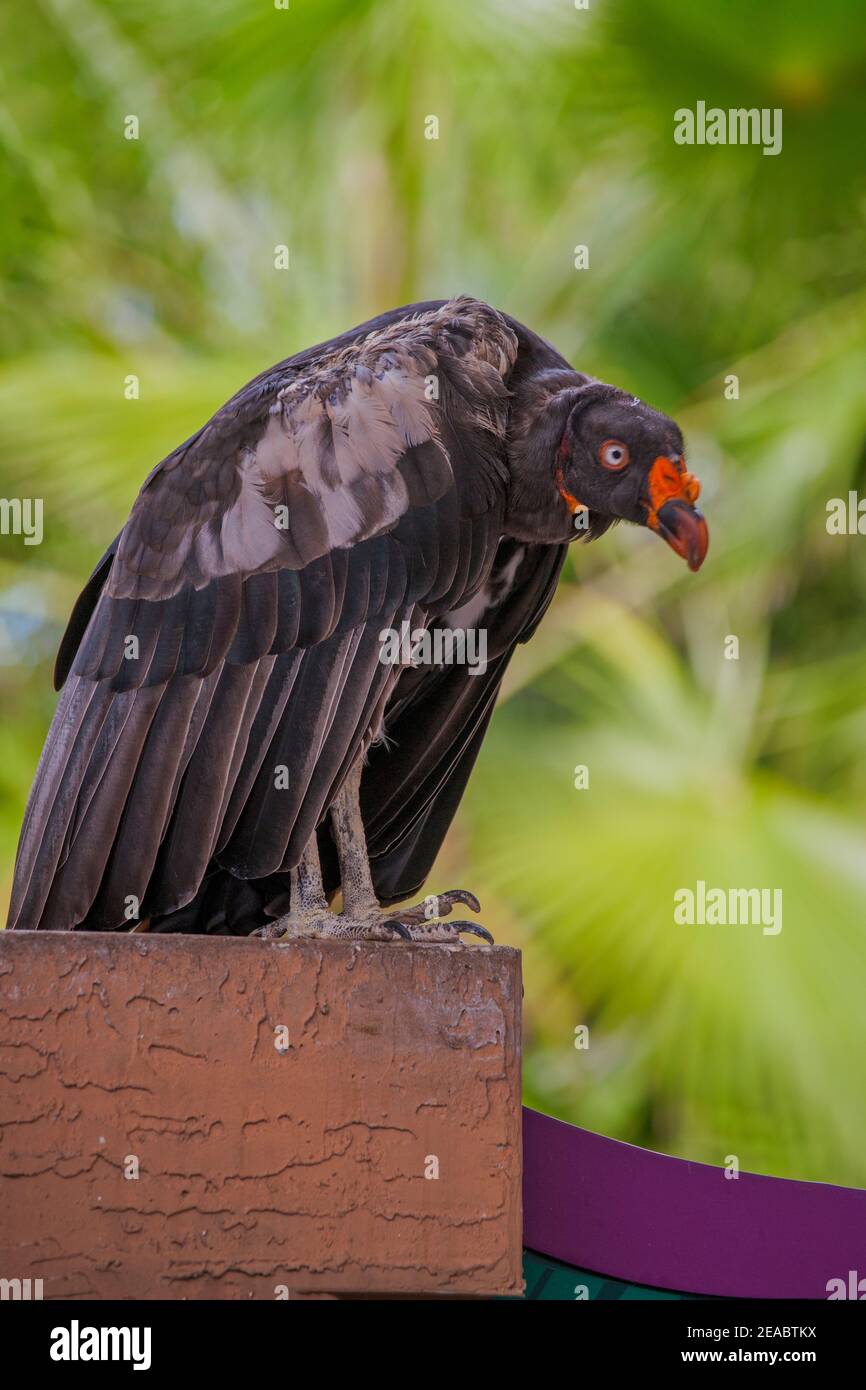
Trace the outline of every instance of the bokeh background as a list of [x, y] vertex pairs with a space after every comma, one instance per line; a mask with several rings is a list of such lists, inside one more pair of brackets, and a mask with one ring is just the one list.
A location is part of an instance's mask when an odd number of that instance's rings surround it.
[[[252, 374], [294, 351], [401, 302], [465, 292], [485, 298], [544, 333], [579, 367], [641, 395], [682, 422], [712, 530], [710, 557], [697, 578], [654, 538], [624, 527], [572, 553], [553, 608], [534, 643], [521, 650], [432, 889], [462, 882], [478, 890], [496, 937], [525, 951], [528, 1103], [615, 1137], [716, 1164], [732, 1154], [752, 1170], [866, 1186], [866, 833], [866, 537], [827, 534], [826, 502], [866, 485], [866, 16], [861, 1], [591, 0], [588, 12], [565, 0], [296, 0], [284, 11], [267, 0], [40, 0], [2, 11], [0, 125], [3, 282], [0, 321], [0, 496], [44, 498], [45, 543], [0, 536], [0, 864], [7, 893], [23, 806], [54, 704], [49, 667], [72, 602], [151, 467]], [[774, 159], [753, 147], [677, 147], [672, 113], [696, 104], [783, 108], [784, 151]], [[784, 928], [675, 926], [672, 894], [701, 880], [715, 886], [782, 888]], [[575, 245], [589, 245], [590, 269], [574, 269]], [[276, 245], [289, 246], [290, 269], [274, 270]], [[127, 375], [140, 377], [140, 400], [124, 399]], [[575, 765], [589, 767], [589, 789], [574, 789]], [[575, 1049], [575, 1027], [589, 1025], [590, 1048]], [[140, 139], [124, 139], [126, 116], [139, 117]], [[739, 637], [739, 660], [724, 659], [726, 636]], [[739, 400], [724, 397], [728, 375], [739, 376]], [[439, 117], [439, 140], [425, 139], [427, 116]]]

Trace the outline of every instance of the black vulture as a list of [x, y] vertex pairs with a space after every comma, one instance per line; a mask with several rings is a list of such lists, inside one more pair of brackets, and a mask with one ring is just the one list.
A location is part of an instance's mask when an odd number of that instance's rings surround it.
[[[618, 519], [650, 526], [696, 571], [706, 555], [708, 536], [678, 425], [637, 398], [575, 370], [546, 340], [481, 301], [461, 297], [401, 307], [282, 362], [253, 380], [148, 475], [123, 529], [104, 554], [75, 606], [55, 664], [55, 684], [62, 692], [35, 778], [20, 837], [9, 922], [14, 929], [142, 930], [435, 941], [488, 934], [473, 921], [447, 921], [456, 903], [479, 909], [472, 894], [458, 889], [406, 910], [388, 907], [420, 892], [461, 798], [515, 645], [530, 639], [551, 600], [570, 540], [597, 537]], [[483, 632], [484, 661], [418, 660], [417, 636]], [[385, 636], [411, 634], [410, 658], [385, 659]], [[341, 886], [342, 912], [329, 907]]]

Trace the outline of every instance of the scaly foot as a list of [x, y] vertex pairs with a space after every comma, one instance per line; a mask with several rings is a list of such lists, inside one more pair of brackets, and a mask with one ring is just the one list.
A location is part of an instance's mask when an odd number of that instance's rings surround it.
[[450, 915], [454, 904], [459, 902], [466, 905], [474, 912], [480, 911], [480, 903], [473, 893], [461, 889], [454, 889], [438, 895], [430, 895], [421, 903], [409, 908], [398, 908], [386, 919], [386, 925], [394, 926], [400, 933], [407, 932], [410, 940], [423, 943], [453, 942], [460, 940], [460, 933], [472, 934], [492, 945], [494, 940], [491, 934], [478, 923], [466, 920], [447, 922], [440, 920]]
[[390, 910], [377, 908], [369, 912], [335, 913], [320, 909], [302, 909], [277, 920], [252, 934], [263, 939], [285, 941], [306, 938], [372, 941], [388, 941], [403, 940], [429, 944], [461, 942], [461, 933], [474, 935], [493, 945], [493, 939], [489, 932], [479, 924], [469, 920], [443, 921], [451, 912], [455, 903], [466, 904], [472, 911], [480, 911], [480, 905], [476, 897], [465, 890], [455, 889], [439, 895], [431, 895], [421, 903], [411, 907]]

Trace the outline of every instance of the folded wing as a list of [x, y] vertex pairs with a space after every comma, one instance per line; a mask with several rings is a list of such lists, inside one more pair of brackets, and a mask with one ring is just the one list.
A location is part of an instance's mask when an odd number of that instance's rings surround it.
[[381, 629], [425, 621], [431, 608], [455, 602], [490, 568], [498, 539], [503, 487], [502, 440], [515, 337], [496, 311], [469, 299], [401, 312], [288, 362], [249, 385], [149, 476], [126, 524], [79, 599], [58, 659], [57, 681], [64, 686], [31, 793], [19, 847], [9, 925], [20, 928], [118, 928], [189, 904], [214, 865], [240, 878], [256, 879], [292, 868], [353, 761], [379, 724], [399, 672], [379, 660]]

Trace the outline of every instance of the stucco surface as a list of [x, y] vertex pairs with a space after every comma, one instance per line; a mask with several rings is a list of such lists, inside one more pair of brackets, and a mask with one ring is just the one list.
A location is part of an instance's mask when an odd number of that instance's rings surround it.
[[521, 1280], [520, 1143], [520, 957], [506, 948], [303, 942], [282, 946], [257, 940], [0, 932], [0, 1277], [42, 1278], [45, 1298], [275, 1298], [286, 1291], [481, 1294], [516, 1292]]

